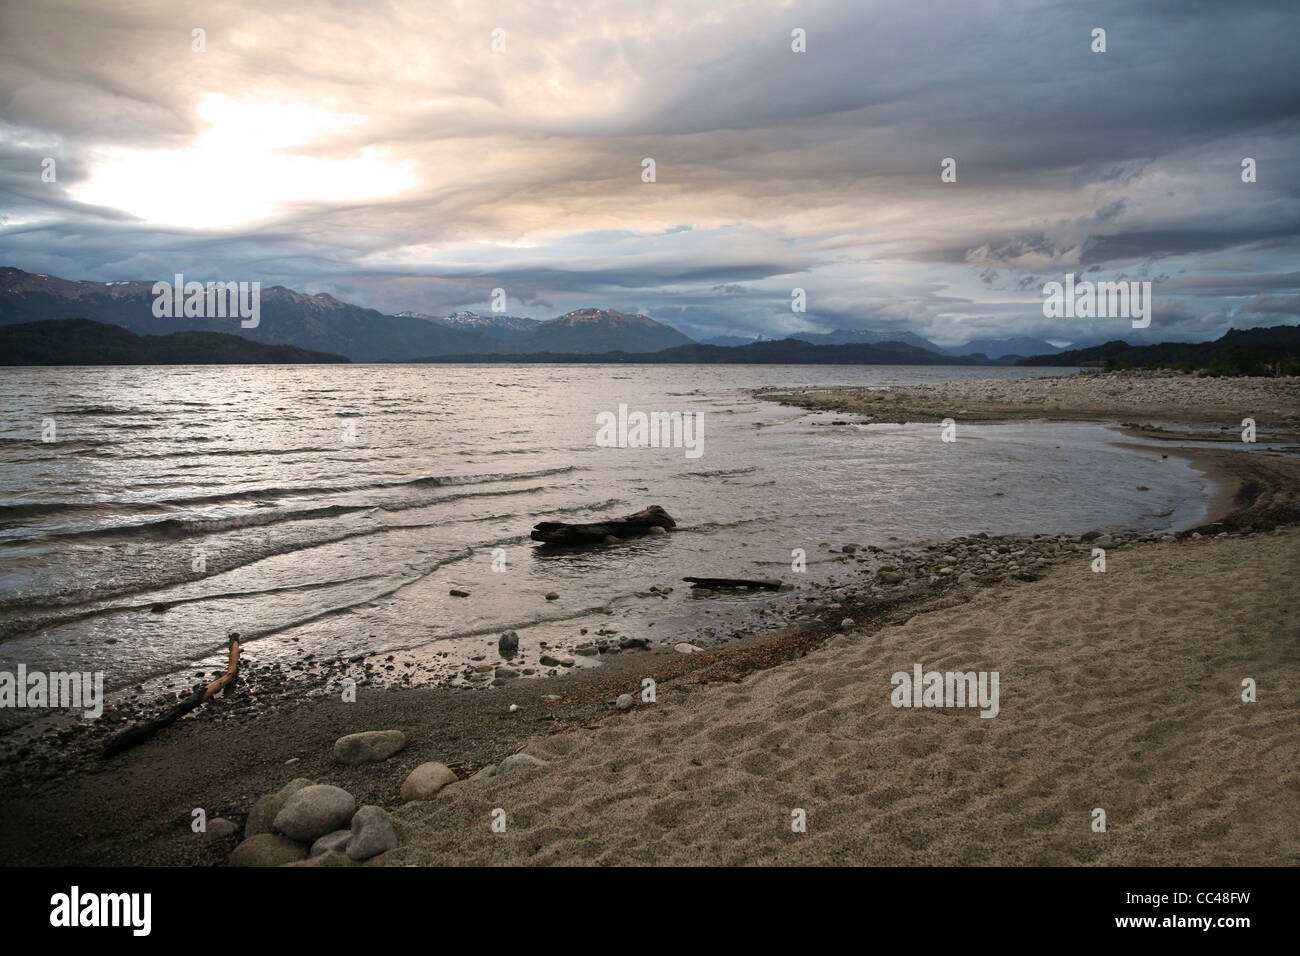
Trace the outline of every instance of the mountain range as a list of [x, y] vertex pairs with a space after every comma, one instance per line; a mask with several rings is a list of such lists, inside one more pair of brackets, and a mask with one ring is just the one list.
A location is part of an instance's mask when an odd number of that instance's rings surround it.
[[[76, 281], [0, 266], [0, 326], [51, 319], [80, 318], [121, 326], [141, 336], [155, 336], [186, 331], [227, 333], [268, 345], [286, 345], [363, 362], [419, 361], [437, 358], [491, 356], [499, 360], [528, 355], [601, 355], [613, 352], [636, 355], [701, 346], [680, 331], [646, 316], [606, 309], [582, 308], [548, 320], [461, 311], [442, 317], [407, 311], [392, 315], [338, 300], [327, 293], [306, 294], [278, 285], [260, 291], [260, 317], [256, 326], [245, 329], [237, 319], [155, 316], [153, 281]], [[879, 346], [890, 342], [915, 350], [917, 361], [965, 362], [1010, 364], [1032, 355], [1038, 360], [1056, 356], [1050, 364], [1071, 364], [1062, 359], [1063, 349], [1032, 337], [984, 338], [946, 348], [910, 331], [864, 328], [792, 333], [783, 342], [797, 341], [816, 346]], [[726, 334], [706, 341], [704, 347], [748, 349], [737, 361], [750, 361], [753, 355], [775, 353], [761, 348], [774, 340]], [[805, 357], [794, 361], [822, 361], [821, 353], [802, 353], [788, 343], [776, 351]], [[727, 361], [705, 351], [703, 361]]]
[[0, 269], [0, 326], [48, 319], [83, 318], [121, 326], [140, 335], [158, 335], [181, 331], [225, 332], [268, 344], [282, 344], [345, 356], [355, 362], [398, 361], [448, 354], [488, 354], [547, 351], [589, 353], [610, 351], [647, 352], [692, 343], [691, 339], [672, 328], [642, 315], [630, 315], [611, 310], [582, 309], [545, 321], [506, 316], [484, 316], [463, 312], [439, 319], [412, 313], [389, 315], [341, 301], [328, 294], [307, 295], [278, 285], [260, 291], [260, 320], [256, 327], [243, 328], [237, 319], [154, 316], [153, 281], [78, 282], [6, 267]]
[[696, 343], [645, 353], [614, 351], [601, 354], [547, 352], [520, 354], [429, 356], [422, 362], [503, 362], [633, 364], [801, 364], [884, 365], [983, 365], [1000, 364], [987, 359], [944, 355], [899, 342], [859, 343], [817, 345], [795, 338], [753, 341], [741, 346], [724, 346]]
[[0, 326], [47, 319], [80, 318], [117, 325], [141, 335], [163, 335], [180, 331], [198, 331], [234, 334], [260, 343], [293, 345], [299, 348], [341, 355], [358, 362], [405, 358], [444, 351], [466, 352], [498, 349], [495, 340], [478, 333], [450, 329], [412, 318], [391, 316], [340, 301], [327, 294], [305, 295], [278, 285], [260, 291], [260, 323], [254, 328], [242, 328], [239, 320], [186, 317], [156, 317], [153, 313], [153, 281], [92, 282], [67, 280], [0, 267]]

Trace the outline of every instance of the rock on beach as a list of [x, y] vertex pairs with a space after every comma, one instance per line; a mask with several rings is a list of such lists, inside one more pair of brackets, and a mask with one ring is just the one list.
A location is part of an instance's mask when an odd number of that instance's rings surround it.
[[273, 825], [275, 829], [289, 838], [310, 844], [320, 837], [344, 827], [351, 819], [356, 809], [356, 799], [344, 789], [330, 785], [314, 785], [295, 792], [287, 801], [275, 818]]
[[436, 762], [427, 762], [418, 766], [410, 773], [401, 787], [400, 796], [403, 803], [428, 799], [436, 795], [441, 789], [457, 780], [456, 774], [443, 764]]
[[307, 848], [300, 843], [279, 834], [267, 833], [260, 833], [245, 840], [236, 847], [229, 859], [229, 865], [235, 867], [271, 867], [306, 859], [308, 854]]
[[398, 845], [397, 836], [389, 814], [380, 807], [369, 805], [360, 807], [352, 818], [351, 827], [351, 836], [347, 848], [347, 854], [350, 859], [357, 861], [363, 861], [394, 848]]
[[314, 785], [315, 781], [304, 778], [295, 778], [274, 794], [266, 795], [254, 802], [246, 818], [244, 834], [246, 839], [259, 834], [271, 832], [274, 819], [292, 794], [306, 787]]
[[337, 762], [349, 765], [355, 765], [383, 761], [403, 749], [406, 744], [406, 737], [400, 730], [371, 731], [352, 734], [340, 738], [334, 743], [333, 756]]

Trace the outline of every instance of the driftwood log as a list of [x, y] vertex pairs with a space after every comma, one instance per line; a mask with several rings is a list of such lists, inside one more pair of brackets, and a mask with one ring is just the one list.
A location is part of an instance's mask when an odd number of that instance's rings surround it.
[[692, 584], [692, 589], [750, 589], [779, 590], [783, 583], [778, 579], [740, 579], [693, 577], [689, 576], [682, 579]]
[[601, 543], [612, 537], [618, 539], [653, 533], [654, 527], [666, 531], [676, 527], [676, 523], [662, 507], [656, 505], [622, 518], [593, 523], [542, 522], [535, 525], [531, 533], [531, 539], [554, 544], [592, 544]]
[[142, 742], [196, 708], [216, 694], [224, 690], [228, 695], [233, 688], [238, 672], [240, 646], [238, 633], [232, 633], [229, 642], [228, 669], [219, 678], [197, 689], [169, 710], [155, 719], [133, 726], [109, 740], [103, 751], [103, 758], [111, 757]]

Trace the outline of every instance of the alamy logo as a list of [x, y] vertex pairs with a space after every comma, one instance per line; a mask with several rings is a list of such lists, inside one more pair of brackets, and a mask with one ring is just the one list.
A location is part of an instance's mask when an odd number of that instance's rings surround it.
[[198, 281], [185, 282], [181, 273], [174, 276], [174, 284], [164, 281], [156, 282], [151, 290], [155, 297], [151, 312], [157, 318], [241, 318], [240, 326], [244, 328], [256, 328], [260, 323], [260, 282], [209, 282], [205, 285]]
[[999, 672], [923, 672], [922, 664], [916, 663], [911, 674], [900, 671], [892, 674], [891, 681], [895, 688], [891, 693], [891, 704], [895, 707], [980, 707], [980, 718], [994, 718], [999, 712]]
[[56, 893], [51, 898], [50, 925], [56, 927], [70, 928], [83, 927], [131, 927], [135, 937], [148, 936], [151, 931], [151, 893], [81, 893], [78, 886], [73, 885], [69, 893]]
[[17, 674], [0, 670], [0, 708], [61, 708], [84, 709], [84, 719], [96, 719], [103, 713], [103, 673], [53, 672], [28, 671], [25, 664], [18, 664]]
[[617, 414], [607, 411], [596, 414], [597, 433], [596, 442], [598, 447], [631, 447], [684, 448], [686, 458], [699, 458], [703, 453], [703, 412], [629, 412], [626, 403], [620, 403]]
[[1148, 328], [1151, 322], [1152, 281], [1081, 282], [1076, 284], [1074, 273], [1065, 276], [1065, 284], [1053, 281], [1043, 284], [1043, 315], [1048, 318], [1130, 318], [1134, 329]]

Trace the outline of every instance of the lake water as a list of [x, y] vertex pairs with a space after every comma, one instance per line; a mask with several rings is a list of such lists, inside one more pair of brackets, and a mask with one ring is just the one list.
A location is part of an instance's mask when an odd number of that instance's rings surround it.
[[[828, 425], [836, 417], [753, 400], [744, 390], [761, 385], [897, 385], [956, 378], [1015, 377], [1068, 371], [959, 367], [358, 365], [344, 366], [2, 369], [0, 378], [0, 668], [100, 670], [110, 688], [187, 670], [222, 649], [227, 631], [240, 630], [252, 657], [269, 660], [492, 644], [505, 627], [569, 637], [611, 602], [626, 630], [655, 620], [659, 639], [690, 634], [705, 612], [686, 595], [681, 576], [789, 577], [792, 550], [806, 549], [810, 579], [831, 572], [827, 544], [891, 545], [977, 532], [1071, 532], [1115, 526], [1182, 528], [1203, 517], [1206, 479], [1183, 462], [1115, 447], [1116, 432], [1090, 424], [963, 426], [957, 443], [940, 442], [938, 425]], [[679, 523], [678, 531], [577, 553], [553, 553], [528, 539], [534, 522], [618, 516], [655, 503]], [[688, 458], [685, 449], [598, 447], [596, 415], [628, 409], [703, 413], [702, 455]], [[641, 596], [652, 584], [676, 586], [670, 600]]]

